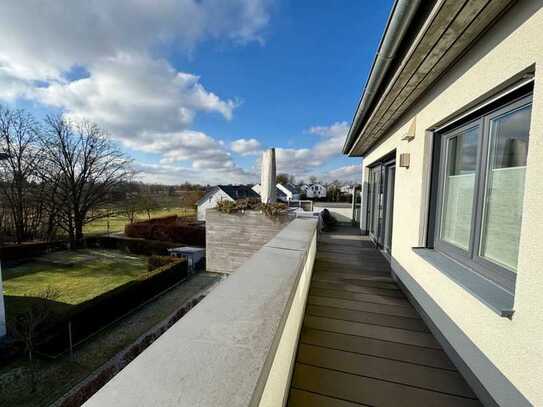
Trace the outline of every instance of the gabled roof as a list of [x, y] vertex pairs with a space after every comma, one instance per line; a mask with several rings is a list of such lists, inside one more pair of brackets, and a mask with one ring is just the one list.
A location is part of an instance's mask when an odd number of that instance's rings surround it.
[[278, 198], [281, 197], [286, 197], [286, 196], [285, 192], [281, 190], [281, 189], [276, 186], [276, 194]]
[[239, 199], [248, 198], [258, 198], [261, 196], [249, 187], [245, 185], [217, 185], [208, 190], [204, 196], [198, 200], [196, 204], [199, 205], [220, 190], [221, 190], [233, 200], [235, 201]]
[[235, 200], [246, 198], [258, 198], [261, 196], [249, 187], [245, 185], [218, 185], [217, 187], [219, 188], [231, 198]]
[[220, 189], [216, 186], [215, 186], [206, 191], [206, 192], [196, 203], [197, 206], [204, 202], [205, 201], [211, 196], [219, 190]]
[[[276, 196], [279, 197], [286, 197], [286, 194], [281, 189], [276, 186]], [[260, 190], [260, 184], [256, 184], [252, 187], [258, 186]], [[257, 192], [258, 197], [260, 197], [260, 196]]]
[[311, 186], [315, 186], [319, 187], [326, 188], [324, 185], [317, 183], [313, 183], [315, 184], [305, 184], [304, 187], [310, 188]]
[[300, 188], [297, 186], [291, 183], [286, 183], [288, 184], [279, 184], [293, 194], [299, 194], [300, 192]]

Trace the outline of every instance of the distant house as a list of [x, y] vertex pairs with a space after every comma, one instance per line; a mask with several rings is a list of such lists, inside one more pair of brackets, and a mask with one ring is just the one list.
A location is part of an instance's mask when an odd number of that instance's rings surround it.
[[298, 200], [300, 199], [301, 191], [299, 187], [293, 184], [289, 183], [285, 185], [277, 183], [277, 188], [283, 192], [286, 196], [287, 200]]
[[197, 219], [201, 221], [205, 221], [206, 210], [216, 207], [218, 202], [222, 200], [237, 201], [235, 200], [246, 198], [259, 198], [259, 194], [249, 187], [244, 185], [218, 185], [211, 188], [197, 203]]
[[[276, 184], [276, 194], [277, 200], [281, 201], [282, 202], [287, 202], [288, 198], [286, 194], [279, 187], [280, 184]], [[259, 184], [255, 184], [252, 188], [252, 190], [258, 194], [260, 196], [261, 189], [261, 185]]]
[[352, 194], [354, 186], [349, 185], [345, 185], [340, 188], [340, 192], [343, 194]]
[[320, 184], [311, 184], [306, 186], [305, 191], [306, 196], [308, 199], [317, 198], [325, 198], [327, 195], [327, 191], [326, 187]]

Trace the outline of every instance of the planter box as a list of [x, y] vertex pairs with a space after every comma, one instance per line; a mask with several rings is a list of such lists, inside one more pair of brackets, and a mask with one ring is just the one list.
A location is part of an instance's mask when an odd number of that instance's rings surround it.
[[206, 215], [206, 271], [225, 273], [231, 273], [238, 269], [241, 265], [283, 229], [290, 222], [287, 214], [276, 217], [269, 217], [258, 211], [246, 211], [242, 213], [225, 214], [213, 209], [208, 209]]

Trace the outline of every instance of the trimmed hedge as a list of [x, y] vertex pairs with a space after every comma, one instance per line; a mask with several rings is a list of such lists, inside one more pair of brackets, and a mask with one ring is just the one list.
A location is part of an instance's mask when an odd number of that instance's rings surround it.
[[160, 224], [174, 224], [178, 221], [178, 216], [176, 215], [170, 215], [168, 216], [152, 218], [150, 220], [138, 222], [139, 223]]
[[154, 256], [150, 256], [147, 260], [147, 268], [150, 272], [156, 269], [167, 265], [173, 262], [177, 259], [176, 257], [168, 256], [162, 256], [152, 255]]
[[178, 247], [181, 245], [171, 242], [167, 242], [150, 240], [146, 240], [138, 238], [128, 238], [117, 236], [112, 237], [106, 236], [89, 237], [86, 240], [87, 247], [94, 247], [112, 250], [120, 250], [129, 253], [148, 256], [157, 255], [168, 255], [168, 249], [171, 248]]
[[74, 344], [84, 339], [106, 325], [121, 317], [138, 306], [175, 284], [186, 278], [188, 274], [187, 261], [182, 258], [176, 258], [175, 260], [146, 274], [143, 274], [138, 278], [85, 302], [79, 304], [60, 321], [47, 330], [52, 333], [38, 347], [39, 351], [51, 355], [57, 355], [69, 347], [67, 324], [71, 320], [72, 328], [72, 338]]
[[15, 245], [0, 246], [0, 259], [3, 261], [17, 260], [30, 258], [39, 256], [52, 251], [66, 250], [69, 249], [69, 242], [65, 241], [54, 241], [52, 242], [38, 242], [26, 243]]
[[200, 223], [175, 216], [168, 216], [170, 217], [159, 218], [148, 221], [138, 222], [125, 225], [125, 236], [133, 238], [141, 238], [149, 240], [176, 242], [203, 247], [205, 246], [205, 227]]

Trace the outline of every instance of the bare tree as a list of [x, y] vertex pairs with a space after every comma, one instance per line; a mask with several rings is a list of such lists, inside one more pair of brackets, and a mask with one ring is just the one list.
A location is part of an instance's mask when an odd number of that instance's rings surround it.
[[107, 216], [106, 211], [96, 210], [105, 206], [112, 201], [111, 192], [119, 184], [126, 181], [130, 175], [129, 162], [107, 137], [103, 130], [95, 124], [85, 121], [75, 123], [62, 116], [48, 116], [45, 121], [45, 131], [40, 139], [40, 143], [44, 164], [41, 172], [42, 180], [55, 190], [52, 205], [57, 208], [57, 221], [59, 226], [66, 231], [70, 239], [74, 243], [80, 242], [83, 237], [83, 227], [88, 223], [98, 218]]
[[157, 200], [153, 196], [150, 192], [144, 192], [138, 196], [138, 203], [139, 209], [147, 214], [148, 220], [151, 220], [151, 215], [153, 211], [159, 208], [159, 204]]
[[6, 154], [6, 158], [0, 161], [0, 171], [3, 177], [0, 189], [4, 204], [8, 207], [15, 235], [15, 240], [19, 243], [30, 238], [33, 238], [42, 221], [43, 201], [37, 197], [40, 190], [38, 183], [36, 167], [39, 163], [37, 147], [38, 127], [32, 116], [20, 110], [15, 111], [0, 107], [0, 151]]
[[31, 393], [36, 392], [36, 368], [33, 355], [35, 346], [35, 341], [40, 330], [52, 316], [53, 312], [51, 308], [51, 302], [56, 300], [60, 295], [60, 291], [52, 287], [48, 287], [36, 295], [38, 302], [33, 304], [31, 308], [16, 316], [15, 321], [10, 327], [10, 332], [12, 336], [24, 344], [25, 353], [27, 354], [30, 367], [30, 379]]
[[276, 182], [280, 184], [285, 185], [288, 183], [289, 179], [289, 175], [285, 173], [279, 173], [276, 178]]
[[128, 197], [122, 204], [119, 212], [126, 216], [130, 224], [134, 223], [137, 217], [137, 213], [141, 210], [140, 208], [140, 204], [137, 197]]

